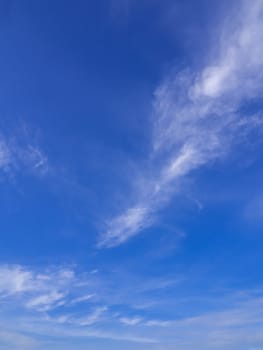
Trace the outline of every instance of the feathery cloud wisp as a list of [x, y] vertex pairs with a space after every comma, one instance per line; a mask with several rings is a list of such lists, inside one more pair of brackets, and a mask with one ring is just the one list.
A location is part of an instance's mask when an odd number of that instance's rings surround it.
[[0, 268], [0, 299], [7, 299], [17, 296], [23, 296], [22, 304], [26, 307], [40, 311], [45, 311], [52, 308], [62, 301], [65, 296], [68, 285], [74, 281], [74, 271], [67, 269], [57, 269], [53, 271], [47, 271], [43, 274], [40, 274], [29, 269], [27, 269], [18, 265], [2, 265]]
[[40, 175], [45, 175], [49, 169], [48, 158], [40, 148], [34, 137], [34, 133], [30, 132], [27, 129], [26, 132], [22, 132], [14, 133], [11, 137], [0, 133], [0, 171], [8, 175], [13, 175], [19, 171], [24, 172]]
[[[151, 348], [150, 344], [154, 343], [173, 349], [175, 345], [179, 349], [186, 350], [194, 348], [218, 349], [218, 345], [227, 349], [240, 349], [253, 343], [263, 345], [262, 329], [263, 316], [262, 311], [263, 300], [261, 287], [255, 290], [237, 293], [226, 295], [223, 308], [221, 302], [221, 296], [215, 297], [213, 307], [201, 312], [193, 309], [188, 315], [182, 315], [180, 310], [175, 314], [173, 320], [165, 317], [151, 318], [160, 313], [160, 306], [152, 304], [151, 309], [141, 309], [138, 315], [138, 310], [132, 306], [136, 294], [130, 299], [118, 297], [116, 302], [113, 297], [116, 292], [116, 283], [112, 291], [101, 282], [92, 280], [90, 274], [79, 274], [67, 268], [55, 267], [46, 269], [41, 272], [20, 266], [0, 266], [0, 300], [1, 306], [0, 329], [0, 348], [3, 340], [10, 346], [18, 349], [20, 340], [24, 341], [26, 350], [32, 343], [32, 349], [36, 344], [34, 339], [39, 339], [40, 335], [60, 339], [66, 344], [71, 337], [82, 339], [93, 337], [103, 339], [125, 340], [145, 344], [145, 348]], [[88, 284], [83, 285], [79, 282], [87, 282], [96, 289], [98, 296], [97, 300], [85, 303], [85, 308], [81, 305], [72, 305], [72, 300], [83, 297], [83, 290], [87, 290]], [[172, 305], [169, 300], [162, 304], [161, 309], [171, 310], [171, 306], [180, 305], [180, 297]], [[189, 296], [188, 303], [195, 303], [199, 296]], [[128, 284], [124, 282], [118, 289], [125, 289]], [[55, 307], [63, 300], [63, 308]], [[135, 284], [130, 280], [129, 290]], [[29, 338], [23, 338], [23, 334], [30, 334]], [[125, 309], [120, 310], [120, 304], [125, 305]], [[14, 322], [14, 308], [16, 312], [16, 322]], [[141, 292], [140, 301], [145, 291]], [[146, 293], [147, 298], [153, 294]], [[9, 339], [10, 333], [15, 337]], [[153, 288], [148, 285], [145, 289]]]
[[125, 325], [132, 326], [138, 325], [142, 320], [142, 318], [140, 317], [126, 318], [128, 317], [122, 317], [121, 319], [120, 317], [120, 322]]
[[260, 115], [244, 115], [241, 111], [242, 106], [254, 98], [260, 98], [263, 85], [263, 48], [261, 43], [263, 31], [263, 0], [257, 0], [252, 3], [244, 0], [242, 9], [232, 25], [226, 30], [222, 36], [218, 50], [218, 56], [201, 70], [196, 72], [184, 71], [178, 74], [171, 74], [156, 90], [155, 94], [153, 120], [153, 149], [150, 159], [153, 176], [149, 178], [143, 175], [138, 186], [137, 202], [125, 210], [118, 216], [108, 221], [106, 231], [100, 238], [98, 246], [111, 247], [121, 244], [153, 224], [157, 212], [162, 207], [179, 191], [179, 181], [194, 171], [227, 154], [234, 143], [242, 142], [245, 136], [263, 123]]

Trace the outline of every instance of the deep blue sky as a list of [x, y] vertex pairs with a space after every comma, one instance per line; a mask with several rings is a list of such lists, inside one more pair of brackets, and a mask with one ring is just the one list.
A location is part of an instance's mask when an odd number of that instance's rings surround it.
[[263, 158], [262, 131], [263, 47], [261, 40], [263, 33], [263, 1], [173, 0], [30, 1], [2, 0], [0, 4], [0, 194], [0, 310], [0, 349], [35, 350], [112, 349], [175, 350], [259, 350], [263, 345], [262, 283], [263, 211]]

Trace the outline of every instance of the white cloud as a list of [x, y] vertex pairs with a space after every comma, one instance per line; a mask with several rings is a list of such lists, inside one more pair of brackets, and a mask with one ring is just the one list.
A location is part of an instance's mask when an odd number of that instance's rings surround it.
[[99, 246], [103, 246], [105, 245], [109, 247], [114, 246], [120, 244], [124, 242], [136, 232], [148, 226], [149, 222], [146, 218], [148, 217], [148, 208], [144, 208], [138, 206], [134, 208], [129, 208], [125, 213], [113, 219], [109, 224], [107, 235], [103, 238], [101, 242], [99, 242]]
[[94, 294], [89, 294], [85, 295], [75, 298], [71, 301], [71, 304], [76, 304], [88, 301], [94, 297], [96, 295]]
[[[262, 327], [263, 321], [262, 305], [263, 307], [262, 290], [250, 292], [240, 293], [239, 297], [235, 294], [226, 296], [228, 307], [219, 306], [222, 302], [221, 298], [214, 300], [213, 311], [210, 304], [209, 309], [198, 313], [194, 311], [187, 317], [182, 316], [172, 320], [148, 318], [149, 314], [145, 313], [143, 317], [118, 317], [110, 312], [110, 308], [103, 306], [97, 307], [85, 317], [76, 317], [72, 315], [60, 315], [56, 317], [29, 316], [23, 317], [16, 313], [16, 322], [1, 314], [0, 319], [1, 332], [12, 333], [16, 330], [17, 334], [22, 333], [31, 334], [32, 339], [37, 336], [42, 336], [54, 337], [60, 340], [61, 344], [66, 344], [73, 337], [75, 342], [77, 338], [84, 341], [88, 338], [94, 338], [131, 341], [140, 344], [145, 349], [167, 349], [190, 350], [194, 349], [211, 350], [245, 350], [252, 346], [263, 347]], [[13, 340], [7, 336], [6, 340], [9, 346], [13, 346]], [[194, 298], [195, 302], [199, 299]]]
[[9, 266], [3, 265], [5, 266], [0, 266], [0, 296], [2, 293], [7, 294], [12, 294], [19, 293], [27, 291], [29, 291], [35, 288], [35, 284], [34, 282], [32, 273], [29, 271], [25, 270], [19, 266]]
[[228, 154], [234, 143], [242, 144], [251, 130], [262, 129], [262, 115], [243, 115], [240, 111], [243, 105], [255, 98], [261, 98], [263, 85], [263, 47], [262, 43], [263, 27], [263, 0], [256, 0], [252, 2], [247, 0], [243, 2], [240, 12], [232, 21], [223, 32], [221, 40], [217, 40], [217, 56], [199, 72], [184, 71], [178, 74], [171, 73], [157, 89], [155, 93], [153, 123], [153, 149], [150, 159], [151, 175], [142, 173], [142, 178], [138, 181], [137, 192], [133, 196], [137, 197], [137, 202], [126, 209], [120, 214], [108, 221], [106, 230], [100, 237], [99, 246], [110, 247], [119, 245], [153, 224], [157, 212], [162, 207], [180, 190], [180, 182], [194, 171]]
[[[246, 349], [252, 345], [263, 346], [262, 328], [263, 320], [263, 308], [262, 289], [258, 288], [252, 291], [242, 291], [224, 295], [224, 308], [221, 299], [213, 298], [213, 305], [209, 302], [209, 309], [198, 313], [196, 309], [188, 312], [188, 316], [181, 316], [182, 306], [175, 313], [177, 319], [168, 319], [164, 317], [152, 318], [153, 314], [170, 314], [171, 309], [181, 306], [181, 298], [162, 300], [162, 305], [152, 304], [150, 309], [145, 308], [141, 310], [139, 315], [131, 317], [122, 312], [128, 309], [135, 311], [133, 304], [139, 300], [143, 302], [152, 295], [151, 291], [159, 287], [158, 280], [135, 282], [129, 275], [127, 280], [121, 278], [122, 284], [111, 278], [108, 282], [97, 280], [98, 276], [93, 276], [88, 273], [81, 275], [68, 268], [58, 267], [49, 268], [39, 271], [20, 266], [0, 265], [0, 299], [1, 305], [0, 326], [3, 336], [10, 348], [19, 348], [8, 335], [16, 332], [18, 340], [20, 334], [30, 334], [30, 337], [23, 338], [26, 344], [34, 343], [33, 339], [40, 335], [57, 338], [66, 343], [71, 337], [83, 339], [92, 337], [99, 338], [131, 341], [145, 344], [145, 350], [149, 344], [158, 344], [168, 349], [190, 350], [194, 348], [203, 350], [220, 349], [235, 350]], [[92, 295], [83, 293], [91, 285], [96, 291], [96, 299], [89, 304], [80, 305], [80, 299], [87, 299]], [[164, 279], [159, 288], [167, 288], [173, 284], [172, 280]], [[135, 292], [129, 296], [125, 293], [126, 289], [131, 293], [130, 285], [139, 285]], [[188, 303], [198, 303], [198, 296], [194, 296]], [[52, 310], [63, 302], [63, 309]], [[89, 283], [81, 286], [80, 282], [85, 282], [88, 277]], [[74, 300], [79, 299], [79, 303], [74, 304]], [[206, 297], [202, 295], [201, 300]]]
[[263, 85], [263, 75], [262, 71], [263, 63], [262, 57], [263, 53], [263, 48], [261, 42], [263, 29], [262, 14], [263, 5], [262, 0], [256, 0], [254, 1], [244, 1], [238, 25], [231, 27], [232, 32], [227, 32], [222, 39], [222, 45], [219, 59], [212, 65], [204, 69], [195, 87], [195, 95], [198, 96], [218, 97], [229, 93], [237, 98], [251, 97], [258, 96]]
[[66, 268], [62, 268], [48, 271], [41, 273], [27, 269], [18, 265], [4, 265], [0, 267], [0, 299], [9, 299], [15, 296], [19, 296], [22, 298], [21, 302], [23, 306], [34, 309], [38, 311], [46, 311], [62, 304], [63, 300], [67, 293], [67, 290], [74, 281], [75, 276], [73, 271]]
[[23, 149], [15, 149], [14, 152], [22, 166], [32, 171], [33, 172], [38, 172], [38, 174], [43, 175], [47, 173], [49, 168], [48, 161], [47, 157], [39, 147], [29, 144]]
[[56, 292], [58, 291], [52, 291], [52, 292], [48, 294], [40, 295], [29, 300], [26, 305], [28, 308], [32, 308], [37, 310], [40, 311], [47, 311], [55, 308], [64, 304], [63, 298], [64, 299], [66, 295], [66, 293]]
[[[19, 132], [14, 131], [13, 135], [11, 136], [4, 135], [2, 132], [0, 135], [0, 171], [7, 175], [13, 175], [19, 172], [24, 172], [37, 175], [45, 175], [49, 170], [49, 162], [47, 157], [44, 152], [40, 148], [36, 139], [34, 133], [27, 128], [22, 128]], [[22, 130], [26, 129], [26, 131]]]
[[142, 318], [138, 317], [129, 318], [125, 317], [121, 317], [123, 318], [120, 318], [120, 322], [126, 325], [131, 326], [137, 325], [142, 322]]
[[102, 315], [106, 312], [108, 308], [106, 306], [102, 306], [97, 308], [89, 315], [88, 316], [73, 320], [72, 322], [81, 326], [88, 326], [92, 325], [96, 323], [101, 319]]

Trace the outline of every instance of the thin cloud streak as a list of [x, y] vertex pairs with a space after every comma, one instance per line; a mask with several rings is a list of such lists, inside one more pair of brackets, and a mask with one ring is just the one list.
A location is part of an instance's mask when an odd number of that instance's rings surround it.
[[[66, 343], [68, 339], [73, 338], [85, 339], [92, 338], [123, 340], [144, 344], [154, 344], [167, 347], [174, 345], [180, 350], [201, 349], [217, 349], [222, 346], [226, 349], [246, 349], [245, 346], [253, 343], [262, 345], [263, 339], [261, 332], [263, 321], [262, 307], [263, 303], [261, 288], [250, 291], [239, 291], [238, 296], [236, 292], [225, 296], [225, 305], [220, 307], [222, 301], [220, 297], [214, 299], [213, 307], [202, 311], [192, 310], [192, 314], [183, 317], [179, 309], [174, 319], [160, 318], [152, 318], [159, 313], [158, 309], [153, 308], [148, 312], [144, 310], [139, 311], [133, 308], [131, 302], [125, 298], [126, 308], [120, 312], [118, 308], [122, 300], [118, 295], [118, 303], [113, 298], [110, 289], [103, 287], [103, 281], [97, 285], [97, 293], [105, 293], [109, 302], [102, 298], [98, 302], [76, 308], [72, 308], [72, 301], [83, 296], [83, 288], [79, 288], [79, 282], [91, 278], [91, 274], [81, 275], [68, 268], [49, 268], [44, 271], [29, 270], [21, 266], [0, 266], [0, 295], [1, 309], [0, 326], [8, 344], [13, 346], [12, 339], [8, 339], [8, 334], [16, 333], [19, 340], [19, 334], [30, 334], [30, 338], [24, 340], [33, 343], [41, 335], [56, 338]], [[176, 306], [168, 300], [166, 306], [170, 309]], [[63, 307], [55, 310], [57, 303], [63, 301]], [[153, 288], [154, 283], [142, 288], [148, 290]], [[163, 289], [171, 284], [163, 281]], [[126, 288], [127, 283], [123, 283], [118, 289]], [[16, 321], [14, 325], [13, 309], [16, 313]], [[134, 283], [130, 278], [129, 291]], [[116, 282], [113, 289], [116, 295]], [[92, 286], [92, 280], [88, 280]]]
[[[51, 318], [35, 317], [31, 315], [24, 317], [18, 316], [16, 324], [13, 323], [13, 319], [4, 318], [0, 319], [0, 323], [2, 328], [2, 332], [10, 333], [14, 332], [14, 326], [18, 335], [24, 333], [30, 334], [32, 341], [40, 335], [47, 335], [56, 339], [60, 340], [66, 344], [71, 338], [84, 340], [88, 338], [110, 339], [118, 341], [123, 340], [145, 344], [145, 349], [158, 349], [164, 347], [170, 349], [176, 348], [180, 350], [203, 349], [246, 349], [253, 344], [261, 347], [263, 343], [262, 328], [263, 320], [262, 307], [263, 303], [261, 290], [261, 294], [253, 295], [253, 293], [247, 295], [239, 301], [235, 301], [231, 307], [218, 309], [219, 300], [215, 301], [214, 310], [210, 310], [185, 317], [179, 317], [173, 320], [156, 320], [138, 316], [134, 317], [125, 317], [117, 318], [113, 315], [109, 313], [105, 314], [108, 309], [105, 307], [96, 308], [88, 317], [76, 318], [61, 316], [57, 319]], [[235, 294], [229, 297], [231, 298], [237, 299]], [[157, 347], [150, 347], [155, 343]], [[11, 338], [9, 344], [13, 344]]]
[[123, 317], [121, 319], [120, 317], [120, 322], [125, 325], [132, 326], [138, 325], [138, 324], [142, 322], [142, 318], [138, 317], [131, 318]]
[[88, 301], [96, 296], [94, 295], [96, 294], [87, 294], [89, 295], [84, 295], [76, 298], [71, 301], [71, 304], [76, 304]]
[[241, 111], [243, 105], [256, 98], [260, 98], [263, 85], [263, 48], [261, 43], [263, 32], [263, 0], [257, 0], [252, 3], [244, 0], [240, 14], [222, 35], [218, 50], [218, 56], [200, 71], [196, 72], [184, 71], [176, 74], [171, 73], [156, 90], [154, 102], [153, 125], [153, 150], [150, 156], [150, 165], [152, 176], [143, 175], [138, 184], [137, 202], [129, 207], [116, 217], [109, 220], [105, 232], [100, 236], [98, 246], [107, 248], [120, 245], [146, 228], [152, 226], [155, 221], [158, 211], [167, 204], [176, 193], [180, 192], [180, 182], [194, 171], [209, 164], [214, 161], [227, 155], [235, 143], [242, 143], [252, 130], [263, 128], [261, 115], [244, 115]]
[[5, 300], [9, 300], [15, 297], [20, 297], [22, 305], [27, 308], [33, 309], [41, 312], [50, 310], [61, 305], [67, 294], [67, 291], [74, 282], [75, 280], [75, 275], [72, 270], [64, 268], [58, 268], [54, 270], [48, 270], [43, 273], [39, 273], [18, 265], [2, 265], [0, 268], [0, 301]]

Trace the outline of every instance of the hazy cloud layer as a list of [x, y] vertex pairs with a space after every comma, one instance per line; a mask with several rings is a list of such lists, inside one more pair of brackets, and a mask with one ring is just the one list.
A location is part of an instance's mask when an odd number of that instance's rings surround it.
[[[164, 346], [169, 349], [175, 347], [180, 350], [189, 350], [194, 348], [238, 350], [245, 349], [252, 344], [256, 346], [263, 344], [262, 330], [263, 320], [263, 294], [261, 289], [224, 294], [224, 307], [219, 296], [215, 297], [212, 308], [206, 311], [199, 312], [193, 311], [187, 316], [180, 316], [175, 310], [173, 319], [153, 318], [161, 310], [174, 308], [182, 302], [179, 298], [176, 305], [172, 300], [167, 299], [158, 310], [158, 304], [153, 303], [151, 291], [158, 290], [160, 282], [148, 281], [148, 285], [141, 281], [138, 285], [137, 291], [128, 297], [127, 290], [131, 290], [131, 285], [127, 286], [127, 281], [123, 280], [123, 284], [119, 282], [118, 287], [119, 294], [115, 295], [116, 287], [111, 289], [109, 283], [113, 282], [112, 275], [107, 282], [104, 276], [94, 278], [92, 272], [78, 273], [71, 268], [61, 267], [54, 267], [39, 271], [16, 265], [1, 265], [0, 270], [0, 300], [1, 308], [0, 325], [1, 329], [0, 348], [4, 344], [12, 345], [16, 349], [38, 349], [41, 342], [38, 339], [40, 335], [59, 341], [62, 347], [70, 338], [84, 340], [88, 338], [106, 339], [118, 341], [125, 340], [132, 343], [144, 344], [145, 349], [160, 349]], [[142, 301], [148, 301], [149, 305], [145, 308], [137, 308], [135, 304], [138, 298]], [[175, 287], [167, 282], [164, 287], [168, 290]], [[94, 296], [89, 298], [86, 293], [92, 291]], [[13, 310], [16, 314], [16, 321], [14, 325]], [[116, 311], [122, 303], [122, 311]], [[127, 280], [132, 281], [131, 276], [127, 276]], [[197, 296], [194, 302], [199, 302]], [[190, 298], [187, 303], [193, 303]]]

